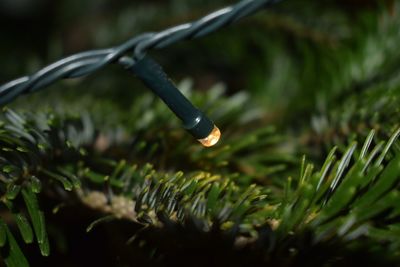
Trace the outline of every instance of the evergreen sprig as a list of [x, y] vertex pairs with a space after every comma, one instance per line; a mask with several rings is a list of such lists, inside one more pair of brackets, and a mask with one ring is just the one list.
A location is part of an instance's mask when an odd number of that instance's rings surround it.
[[[272, 228], [279, 241], [292, 233], [312, 232], [317, 243], [337, 238], [357, 242], [359, 236], [369, 237], [369, 233], [383, 242], [388, 242], [393, 249], [399, 246], [390, 236], [397, 228], [394, 222], [398, 215], [398, 192], [394, 186], [398, 180], [398, 149], [391, 149], [399, 134], [397, 130], [386, 143], [378, 142], [373, 148], [374, 130], [370, 133], [363, 146], [357, 149], [356, 142], [350, 145], [340, 159], [336, 160], [337, 151], [333, 148], [319, 172], [313, 171], [313, 164], [308, 164], [303, 160], [299, 178], [290, 178], [283, 189], [276, 183], [269, 191], [255, 184], [246, 189], [238, 186], [234, 181], [240, 181], [241, 174], [213, 174], [202, 171], [189, 174], [154, 169], [149, 163], [140, 168], [124, 160], [106, 159], [96, 148], [96, 129], [87, 117], [61, 120], [54, 114], [26, 115], [22, 116], [10, 110], [5, 110], [7, 123], [3, 124], [1, 137], [2, 147], [2, 201], [13, 216], [25, 243], [32, 243], [34, 234], [43, 255], [50, 253], [43, 214], [38, 205], [37, 194], [58, 188], [75, 192], [75, 198], [83, 204], [107, 214], [106, 220], [124, 218], [141, 224], [162, 227], [169, 221], [179, 223], [194, 219], [205, 233], [217, 226], [219, 230], [239, 229], [234, 236], [247, 236], [257, 238], [259, 233], [256, 226], [267, 225]], [[20, 257], [20, 250], [7, 226], [2, 234], [2, 244], [6, 249], [6, 261], [11, 262]], [[26, 208], [14, 204], [21, 196]], [[21, 212], [20, 208], [28, 210], [29, 219]], [[235, 148], [227, 157], [235, 155]], [[88, 228], [104, 220], [103, 217]], [[253, 175], [253, 181], [257, 181], [257, 175]], [[385, 211], [391, 211], [383, 217]], [[368, 209], [372, 204], [375, 209]]]
[[[33, 231], [43, 255], [48, 255], [49, 247], [43, 214], [38, 205], [37, 194], [58, 192], [61, 200], [68, 198], [62, 191], [73, 191], [75, 196], [69, 194], [70, 200], [75, 199], [88, 206], [101, 211], [115, 218], [123, 218], [144, 224], [160, 225], [158, 214], [183, 221], [187, 216], [201, 218], [204, 224], [210, 227], [216, 222], [229, 228], [234, 223], [245, 224], [244, 216], [256, 212], [259, 202], [266, 196], [263, 188], [249, 183], [257, 181], [256, 177], [282, 169], [290, 157], [280, 157], [276, 145], [279, 140], [275, 137], [273, 128], [258, 129], [240, 137], [234, 132], [226, 134], [225, 146], [205, 152], [192, 145], [191, 154], [188, 163], [196, 163], [202, 170], [184, 175], [158, 162], [165, 159], [160, 152], [173, 145], [164, 142], [181, 139], [181, 135], [171, 134], [161, 137], [165, 147], [159, 147], [160, 142], [142, 130], [143, 122], [139, 120], [123, 130], [122, 135], [114, 132], [103, 133], [96, 128], [93, 120], [88, 116], [60, 115], [54, 112], [40, 112], [36, 114], [18, 113], [6, 108], [4, 114], [4, 121], [1, 126], [1, 187], [4, 203], [8, 210], [14, 214], [15, 220], [26, 243], [32, 243]], [[216, 117], [227, 125], [230, 120], [237, 118], [240, 105], [249, 100], [242, 93], [220, 101], [222, 90], [217, 86], [204, 97], [194, 97], [196, 101], [203, 101], [206, 97], [211, 106], [222, 105], [226, 108], [217, 110]], [[246, 153], [253, 145], [273, 152], [270, 158], [277, 167], [262, 167], [258, 161], [268, 162], [268, 158], [264, 159], [260, 157], [249, 158]], [[152, 133], [159, 129], [158, 120], [165, 115], [165, 107], [156, 105], [150, 120], [146, 122], [145, 129]], [[238, 125], [250, 125], [259, 118], [257, 112], [249, 116], [250, 111], [239, 115]], [[149, 108], [142, 103], [151, 103], [150, 98], [138, 100], [137, 117]], [[141, 137], [139, 142], [127, 139], [128, 131], [134, 131]], [[185, 153], [186, 146], [175, 147], [174, 153]], [[241, 177], [234, 173], [245, 166], [243, 172], [249, 174]], [[13, 207], [22, 196], [25, 206]], [[212, 174], [205, 170], [219, 168], [219, 173]], [[19, 209], [26, 210], [30, 217], [29, 221]], [[236, 184], [250, 185], [247, 191]], [[161, 169], [156, 170], [152, 167], [152, 161]], [[233, 154], [236, 160], [226, 164]], [[189, 140], [180, 140], [189, 147]], [[246, 228], [251, 229], [251, 223], [247, 222]], [[6, 254], [11, 259], [16, 255]], [[125, 151], [128, 146], [131, 151]]]
[[[399, 192], [400, 172], [398, 107], [399, 102], [398, 53], [399, 34], [398, 5], [393, 5], [390, 13], [385, 7], [376, 12], [366, 11], [348, 17], [333, 1], [306, 3], [301, 0], [288, 1], [264, 16], [257, 16], [237, 25], [238, 34], [222, 33], [158, 56], [162, 61], [179, 60], [171, 72], [173, 77], [188, 65], [177, 56], [191, 54], [191, 59], [210, 73], [217, 69], [224, 69], [227, 73], [218, 73], [218, 79], [226, 75], [234, 90], [225, 91], [221, 84], [205, 91], [192, 91], [189, 78], [177, 85], [197, 106], [203, 106], [224, 132], [219, 146], [206, 150], [201, 148], [181, 130], [179, 124], [160, 101], [140, 90], [129, 90], [133, 81], [111, 74], [97, 77], [90, 81], [76, 80], [59, 86], [66, 89], [61, 99], [58, 89], [20, 99], [2, 113], [0, 121], [0, 253], [8, 266], [28, 266], [32, 259], [24, 256], [34, 242], [43, 256], [57, 254], [51, 212], [60, 217], [70, 207], [78, 207], [95, 216], [80, 226], [96, 235], [104, 226], [114, 234], [124, 232], [116, 250], [127, 251], [124, 263], [147, 266], [184, 265], [202, 266], [210, 264], [210, 257], [220, 266], [355, 266], [397, 266], [400, 260]], [[122, 40], [127, 32], [132, 32], [132, 24], [121, 26], [119, 22], [140, 16], [140, 22], [156, 22], [163, 29], [165, 12], [155, 20], [146, 15], [157, 10], [156, 6], [145, 6], [144, 10], [128, 9], [120, 16], [115, 16], [116, 32], [99, 25], [104, 38], [95, 38], [98, 47], [110, 45], [116, 37]], [[169, 25], [197, 17], [196, 13], [187, 14], [187, 9], [171, 8], [177, 21], [168, 21]], [[221, 60], [214, 66], [203, 58], [214, 58], [217, 50]], [[126, 223], [128, 231], [119, 230], [120, 222]], [[252, 92], [238, 91], [245, 84]], [[234, 70], [247, 77], [242, 82]], [[133, 29], [138, 33], [147, 29]], [[247, 23], [258, 26], [249, 28]]]

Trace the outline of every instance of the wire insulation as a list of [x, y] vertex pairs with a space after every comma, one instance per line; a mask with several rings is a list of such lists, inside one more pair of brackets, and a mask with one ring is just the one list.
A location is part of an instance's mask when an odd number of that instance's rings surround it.
[[[218, 10], [196, 21], [172, 27], [157, 33], [145, 33], [133, 38], [122, 44], [112, 48], [82, 52], [62, 59], [42, 69], [30, 76], [25, 76], [14, 80], [0, 86], [0, 106], [4, 105], [12, 101], [21, 94], [31, 93], [46, 87], [61, 79], [74, 78], [85, 76], [93, 73], [107, 65], [113, 63], [118, 63], [126, 68], [130, 68], [138, 60], [143, 58], [150, 49], [160, 49], [182, 40], [202, 37], [244, 17], [250, 15], [264, 7], [278, 2], [281, 0], [243, 0], [235, 5]], [[126, 57], [128, 53], [132, 53], [133, 58]]]

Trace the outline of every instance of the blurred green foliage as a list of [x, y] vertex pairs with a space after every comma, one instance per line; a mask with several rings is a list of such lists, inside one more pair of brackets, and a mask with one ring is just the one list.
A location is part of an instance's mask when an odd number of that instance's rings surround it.
[[[393, 266], [399, 264], [399, 145], [397, 139], [399, 133], [400, 57], [397, 46], [400, 42], [400, 5], [393, 1], [318, 1], [292, 0], [286, 1], [201, 39], [183, 42], [151, 53], [162, 64], [183, 93], [214, 120], [223, 131], [223, 138], [215, 148], [203, 149], [188, 136], [167, 108], [134, 78], [117, 66], [110, 66], [86, 78], [62, 81], [38, 93], [22, 96], [4, 110], [0, 123], [0, 253], [9, 266], [83, 266], [177, 266], [184, 265], [258, 266], [269, 264], [276, 266], [348, 266], [358, 264], [365, 266]], [[143, 32], [154, 31], [196, 19], [209, 12], [234, 2], [203, 0], [148, 1], [68, 0], [15, 1], [7, 0], [0, 4], [0, 13], [5, 26], [0, 44], [1, 82], [30, 73], [64, 56], [83, 50], [113, 46]]]

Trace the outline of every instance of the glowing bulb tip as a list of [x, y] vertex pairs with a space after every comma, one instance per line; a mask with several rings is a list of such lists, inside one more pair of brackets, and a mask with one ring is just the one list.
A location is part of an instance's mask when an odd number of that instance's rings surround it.
[[203, 146], [208, 147], [214, 146], [219, 140], [221, 135], [221, 133], [219, 129], [214, 124], [214, 127], [210, 134], [206, 137], [202, 139], [198, 139], [198, 140]]

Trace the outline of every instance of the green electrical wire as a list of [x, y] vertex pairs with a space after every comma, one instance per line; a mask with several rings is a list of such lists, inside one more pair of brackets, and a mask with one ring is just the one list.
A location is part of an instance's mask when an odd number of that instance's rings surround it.
[[[252, 14], [265, 7], [276, 3], [281, 0], [244, 0], [234, 5], [218, 10], [196, 21], [172, 27], [157, 33], [145, 33], [133, 38], [122, 44], [112, 48], [82, 52], [62, 59], [42, 69], [30, 76], [25, 76], [4, 84], [0, 88], [0, 106], [11, 102], [20, 95], [34, 92], [46, 87], [61, 79], [74, 78], [89, 75], [111, 63], [118, 63], [134, 73], [155, 93], [165, 102], [168, 106], [183, 122], [186, 129], [196, 138], [208, 143], [207, 137], [218, 135], [219, 131], [210, 120], [187, 100], [168, 79], [157, 63], [144, 56], [151, 49], [160, 49], [182, 40], [202, 37], [242, 18]], [[126, 55], [130, 53], [131, 57]]]

